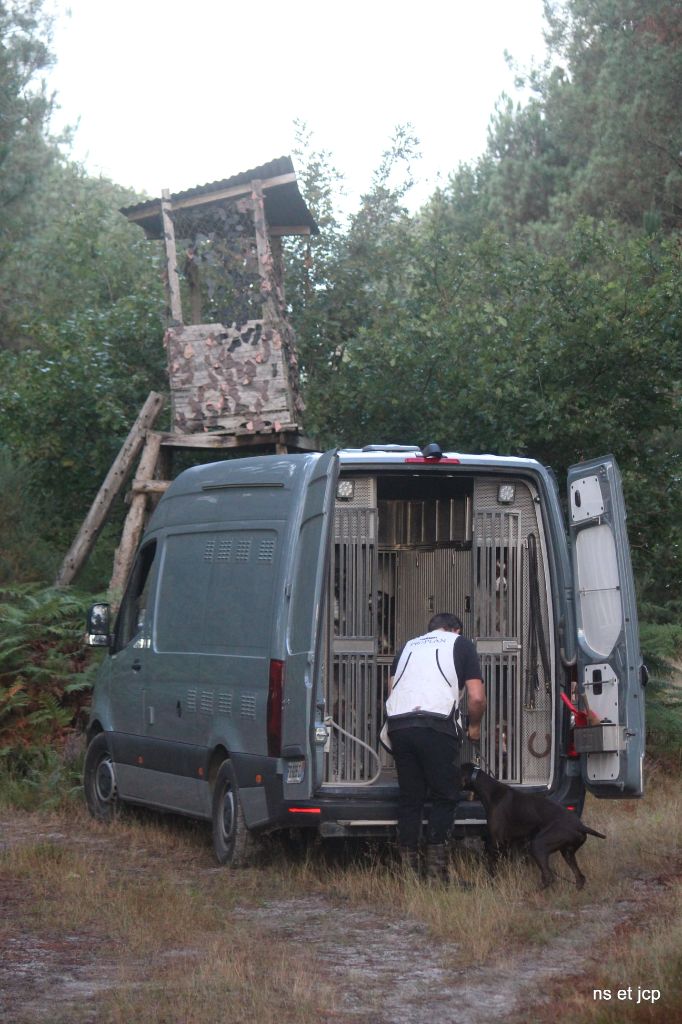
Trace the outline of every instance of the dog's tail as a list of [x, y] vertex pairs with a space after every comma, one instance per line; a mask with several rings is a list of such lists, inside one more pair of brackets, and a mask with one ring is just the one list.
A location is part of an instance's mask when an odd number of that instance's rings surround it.
[[606, 835], [605, 835], [593, 829], [581, 822], [581, 826], [584, 833], [603, 839], [607, 839]]

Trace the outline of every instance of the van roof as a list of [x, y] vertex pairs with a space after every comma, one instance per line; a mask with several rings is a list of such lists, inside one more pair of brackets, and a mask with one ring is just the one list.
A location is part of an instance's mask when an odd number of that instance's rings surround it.
[[349, 448], [338, 450], [341, 463], [363, 465], [381, 463], [399, 465], [414, 461], [415, 464], [436, 465], [440, 463], [447, 463], [505, 469], [523, 468], [536, 470], [542, 468], [540, 463], [534, 459], [516, 456], [501, 456], [489, 454], [472, 454], [450, 451], [443, 451], [441, 457], [424, 457], [421, 448], [415, 445], [369, 445], [362, 448]]

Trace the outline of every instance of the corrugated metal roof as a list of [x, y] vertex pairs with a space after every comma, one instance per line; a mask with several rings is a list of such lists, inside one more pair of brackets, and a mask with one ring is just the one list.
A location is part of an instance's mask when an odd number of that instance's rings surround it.
[[[292, 160], [289, 156], [284, 156], [227, 178], [170, 195], [173, 207], [192, 206], [208, 206], [225, 200], [224, 192], [235, 189], [234, 195], [247, 192], [252, 180], [260, 180], [264, 191], [266, 216], [269, 225], [283, 229], [307, 228], [313, 234], [320, 233], [317, 225], [299, 191]], [[143, 227], [149, 237], [162, 238], [162, 227], [160, 211], [161, 199], [154, 199], [124, 208], [120, 211], [131, 221]], [[277, 180], [288, 176], [294, 176], [288, 181]], [[205, 202], [200, 201], [205, 196]]]

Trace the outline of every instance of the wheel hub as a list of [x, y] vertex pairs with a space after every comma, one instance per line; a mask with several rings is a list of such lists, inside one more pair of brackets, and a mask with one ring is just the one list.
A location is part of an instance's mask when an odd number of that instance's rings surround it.
[[225, 794], [223, 805], [223, 812], [222, 823], [224, 839], [229, 842], [232, 836], [234, 825], [234, 795], [230, 789]]
[[95, 785], [98, 798], [103, 802], [109, 802], [114, 798], [116, 791], [116, 783], [112, 761], [108, 759], [101, 761], [97, 768], [95, 778]]

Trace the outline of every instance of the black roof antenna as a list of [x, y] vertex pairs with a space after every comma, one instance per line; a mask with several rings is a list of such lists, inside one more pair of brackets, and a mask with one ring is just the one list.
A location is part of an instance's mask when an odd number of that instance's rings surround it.
[[441, 447], [436, 443], [428, 443], [422, 450], [422, 454], [424, 458], [441, 459], [443, 454]]

